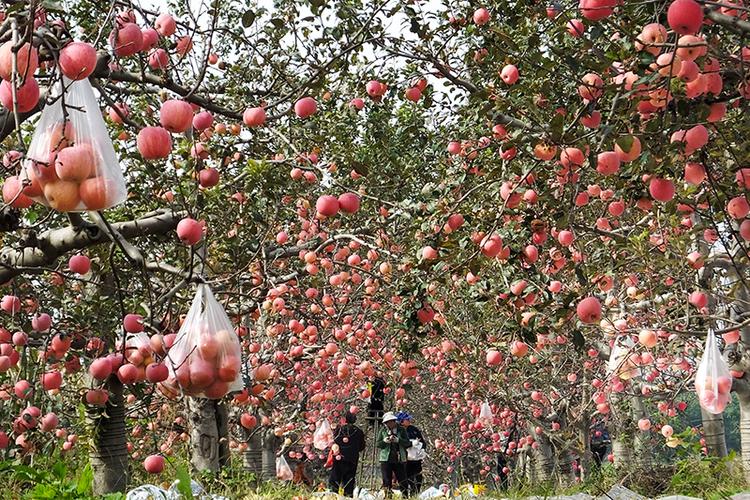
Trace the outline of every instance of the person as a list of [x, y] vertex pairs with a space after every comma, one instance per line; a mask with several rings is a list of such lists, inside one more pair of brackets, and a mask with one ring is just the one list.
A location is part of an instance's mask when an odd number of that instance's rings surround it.
[[610, 436], [603, 419], [597, 419], [591, 427], [590, 442], [590, 447], [594, 460], [596, 466], [601, 466], [605, 459], [609, 445], [611, 444]]
[[[417, 459], [410, 459], [410, 451], [408, 448], [407, 453], [407, 460], [405, 468], [407, 480], [407, 488], [406, 497], [418, 494], [421, 490], [423, 482], [422, 465], [423, 455]], [[401, 412], [397, 415], [397, 419], [406, 431], [408, 437], [412, 443], [416, 440], [421, 443], [423, 452], [427, 450], [427, 444], [419, 428], [412, 424], [413, 418], [408, 412]], [[412, 451], [416, 451], [416, 447]]]
[[380, 449], [379, 456], [383, 487], [388, 496], [392, 491], [393, 477], [395, 476], [398, 482], [400, 491], [404, 494], [407, 490], [405, 464], [407, 456], [407, 448], [411, 446], [411, 442], [408, 437], [406, 429], [401, 426], [397, 425], [397, 418], [393, 412], [386, 412], [383, 416], [382, 421], [383, 425], [379, 428], [376, 441], [376, 446]]
[[309, 486], [313, 486], [313, 482], [308, 473], [306, 469], [306, 457], [303, 455], [300, 461], [296, 465], [295, 469], [293, 473], [293, 477], [292, 482], [295, 484], [300, 484]]
[[334, 433], [334, 445], [331, 450], [335, 453], [329, 481], [329, 487], [331, 491], [338, 493], [342, 487], [346, 496], [353, 497], [357, 467], [360, 453], [365, 450], [365, 438], [364, 433], [356, 424], [356, 415], [348, 411], [345, 416], [345, 424], [338, 427]]
[[368, 388], [370, 392], [370, 400], [368, 406], [368, 416], [372, 425], [382, 418], [384, 411], [384, 401], [385, 395], [384, 390], [386, 386], [385, 381], [380, 376], [376, 376], [373, 380], [368, 383]]

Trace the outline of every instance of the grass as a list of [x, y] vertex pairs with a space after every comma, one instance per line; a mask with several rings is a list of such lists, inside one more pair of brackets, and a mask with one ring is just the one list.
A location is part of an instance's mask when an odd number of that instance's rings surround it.
[[[648, 497], [675, 494], [711, 499], [726, 498], [747, 488], [743, 474], [741, 461], [733, 454], [726, 458], [720, 459], [689, 455], [669, 464], [658, 464], [648, 468], [626, 470], [607, 464], [600, 469], [592, 470], [585, 480], [565, 488], [549, 483], [529, 483], [516, 480], [512, 488], [505, 492], [486, 490], [484, 497], [518, 499], [533, 496], [544, 497], [585, 493], [594, 496], [604, 495], [614, 484], [619, 484]], [[76, 455], [35, 457], [35, 463], [25, 464], [15, 460], [0, 461], [0, 481], [7, 497], [28, 500], [89, 500], [93, 498], [91, 488], [93, 475], [83, 453]], [[253, 500], [288, 500], [294, 498], [309, 499], [312, 491], [273, 480], [257, 482], [253, 474], [243, 470], [236, 459], [235, 466], [227, 468], [217, 475], [197, 474], [191, 477], [209, 492], [232, 499]], [[181, 479], [183, 484], [189, 485], [190, 477], [187, 461], [171, 460], [168, 468], [159, 476], [148, 475], [134, 461], [131, 472], [131, 488], [143, 484], [154, 484], [166, 489], [176, 479]], [[105, 500], [124, 500], [122, 493], [101, 497]]]

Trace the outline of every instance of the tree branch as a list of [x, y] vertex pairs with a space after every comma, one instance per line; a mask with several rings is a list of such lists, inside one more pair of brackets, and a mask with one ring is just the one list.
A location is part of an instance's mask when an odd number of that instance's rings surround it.
[[[75, 228], [71, 226], [48, 230], [38, 235], [37, 246], [22, 248], [5, 247], [0, 250], [0, 283], [4, 283], [27, 271], [22, 268], [32, 268], [50, 265], [56, 261], [59, 257], [73, 250], [78, 250], [104, 243], [110, 242], [110, 235], [93, 224], [88, 224]], [[125, 239], [129, 239], [151, 235], [162, 235], [174, 229], [179, 221], [187, 215], [183, 212], [174, 212], [166, 210], [149, 213], [139, 219], [111, 224], [112, 228]]]

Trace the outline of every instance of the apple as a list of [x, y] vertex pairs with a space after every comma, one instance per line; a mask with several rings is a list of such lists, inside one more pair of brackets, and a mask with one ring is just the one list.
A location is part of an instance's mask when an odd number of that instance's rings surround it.
[[90, 44], [85, 42], [75, 41], [68, 44], [60, 51], [58, 61], [60, 69], [64, 76], [72, 80], [82, 80], [88, 78], [93, 72], [96, 66], [97, 60], [97, 54], [96, 49]]
[[518, 81], [519, 77], [519, 72], [516, 66], [512, 64], [504, 66], [500, 73], [501, 79], [508, 85], [513, 85]]
[[598, 323], [600, 321], [602, 313], [601, 304], [599, 300], [595, 297], [587, 297], [579, 302], [576, 308], [576, 312], [578, 317], [583, 323], [590, 324]]
[[76, 145], [67, 147], [59, 151], [55, 160], [55, 171], [59, 179], [63, 181], [71, 181], [80, 182], [95, 173], [97, 161], [95, 153], [91, 145], [82, 143]]
[[110, 43], [114, 49], [116, 57], [126, 57], [131, 56], [142, 50], [143, 46], [143, 36], [140, 28], [134, 22], [127, 22], [114, 29], [110, 36]]
[[176, 31], [176, 21], [170, 14], [166, 13], [162, 13], [154, 20], [154, 27], [158, 33], [162, 36], [167, 37], [172, 36]]
[[150, 363], [146, 368], [146, 378], [149, 382], [153, 383], [157, 383], [165, 381], [169, 376], [169, 372], [167, 366], [163, 363]]
[[189, 103], [181, 100], [171, 99], [162, 103], [160, 110], [160, 124], [169, 131], [175, 133], [182, 133], [186, 131], [192, 126], [193, 116], [193, 110]]
[[5, 178], [2, 188], [3, 202], [15, 208], [28, 208], [33, 205], [33, 201], [30, 197], [23, 193], [23, 188], [21, 182], [16, 175]]
[[691, 35], [697, 32], [703, 23], [703, 19], [704, 15], [702, 6], [694, 0], [674, 0], [667, 9], [667, 21], [670, 27], [677, 33], [683, 35]]
[[143, 463], [144, 468], [148, 473], [153, 474], [159, 474], [164, 470], [165, 466], [165, 458], [161, 455], [151, 455], [146, 457]]
[[672, 200], [675, 194], [675, 187], [672, 181], [667, 179], [653, 177], [650, 181], [649, 186], [649, 192], [654, 199], [658, 201], [665, 202]]
[[494, 349], [489, 349], [486, 353], [486, 361], [487, 365], [492, 366], [496, 366], [502, 364], [502, 354], [498, 351]]
[[41, 313], [34, 316], [31, 321], [32, 327], [34, 331], [40, 332], [44, 332], [48, 331], [51, 326], [51, 318], [49, 314], [45, 313]]
[[[25, 113], [33, 110], [39, 101], [40, 93], [37, 81], [32, 77], [28, 77], [20, 87], [16, 89], [16, 99], [18, 112]], [[12, 84], [8, 81], [3, 81], [0, 85], [0, 102], [6, 109], [13, 109]]]
[[[38, 67], [38, 50], [28, 43], [24, 43], [17, 53], [17, 73], [23, 78], [32, 76], [36, 71]], [[13, 40], [6, 42], [0, 46], [0, 76], [3, 80], [12, 81], [12, 68], [14, 55], [12, 49], [14, 45]]]
[[266, 120], [266, 113], [264, 107], [255, 107], [253, 108], [248, 108], [244, 111], [243, 116], [243, 123], [249, 127], [258, 127], [264, 125]]
[[54, 370], [49, 372], [44, 373], [41, 377], [41, 383], [44, 390], [48, 390], [59, 389], [62, 383], [62, 374], [58, 371]]
[[169, 66], [169, 55], [167, 51], [161, 48], [158, 48], [151, 51], [148, 56], [148, 64], [151, 69], [156, 70], [166, 70]]
[[317, 110], [317, 104], [315, 100], [311, 97], [303, 97], [296, 102], [294, 106], [294, 111], [296, 115], [300, 118], [306, 118], [314, 114]]
[[78, 254], [71, 257], [68, 262], [68, 267], [71, 272], [81, 275], [84, 275], [88, 273], [91, 267], [91, 261], [87, 256]]
[[342, 212], [350, 214], [356, 213], [360, 207], [360, 197], [353, 193], [344, 193], [338, 197], [339, 208]]
[[316, 202], [316, 211], [320, 214], [327, 217], [332, 217], [336, 215], [340, 208], [339, 200], [335, 197], [330, 195], [321, 195]]
[[137, 147], [142, 157], [147, 160], [159, 159], [168, 157], [172, 149], [172, 141], [170, 133], [163, 127], [149, 126], [144, 128], [138, 133], [137, 140]]
[[213, 125], [214, 119], [213, 115], [207, 111], [203, 111], [198, 113], [193, 117], [192, 124], [196, 130], [201, 131], [208, 129]]
[[490, 17], [489, 11], [485, 8], [477, 8], [473, 14], [473, 20], [476, 25], [481, 26], [485, 24], [489, 21]]
[[89, 374], [94, 378], [101, 381], [106, 380], [111, 374], [113, 370], [112, 364], [110, 359], [105, 357], [106, 358], [98, 358], [93, 361], [89, 367]]

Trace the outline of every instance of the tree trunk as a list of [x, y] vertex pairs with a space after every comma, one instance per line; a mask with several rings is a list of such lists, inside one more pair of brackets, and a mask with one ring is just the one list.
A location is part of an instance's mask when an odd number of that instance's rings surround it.
[[558, 484], [562, 487], [567, 487], [575, 482], [575, 472], [573, 468], [574, 457], [570, 449], [565, 449], [560, 452], [558, 466], [559, 473]]
[[272, 429], [267, 429], [263, 431], [262, 448], [262, 455], [261, 459], [262, 467], [262, 479], [266, 480], [276, 478], [276, 444], [277, 438], [273, 433]]
[[219, 465], [221, 469], [229, 466], [231, 456], [229, 444], [229, 430], [228, 432], [229, 415], [226, 404], [220, 400], [216, 400], [215, 403], [217, 427], [219, 438]]
[[520, 477], [524, 477], [532, 484], [536, 483], [537, 477], [535, 465], [532, 459], [532, 451], [531, 447], [526, 445], [519, 457], [519, 464], [520, 472], [516, 472]]
[[615, 466], [620, 467], [631, 467], [633, 460], [632, 450], [633, 448], [632, 436], [628, 434], [612, 440], [612, 450]]
[[93, 437], [93, 446], [90, 452], [90, 461], [93, 472], [93, 494], [98, 497], [110, 493], [127, 492], [128, 475], [128, 461], [123, 384], [113, 375], [107, 381], [106, 388], [109, 392], [109, 400], [103, 408], [91, 406], [87, 408], [88, 421], [94, 426]]
[[247, 440], [248, 447], [243, 456], [243, 466], [245, 470], [254, 474], [256, 481], [260, 481], [262, 477], [262, 439], [261, 432], [257, 431], [251, 434], [249, 431], [245, 431], [248, 437]]
[[537, 438], [538, 447], [535, 451], [535, 455], [536, 469], [538, 480], [542, 482], [546, 482], [551, 480], [554, 472], [554, 467], [555, 459], [553, 449], [549, 440], [545, 435], [542, 435]]
[[[635, 458], [639, 466], [646, 470], [650, 470], [653, 460], [653, 448], [650, 442], [651, 434], [649, 431], [643, 431], [637, 430], [633, 438], [633, 448], [635, 452]], [[642, 398], [638, 396], [633, 396], [632, 400], [633, 422], [636, 423], [641, 419], [647, 417]]]
[[227, 451], [222, 450], [221, 438], [226, 441], [226, 434], [222, 436], [222, 430], [226, 431], [227, 423], [226, 409], [222, 412], [223, 404], [216, 400], [188, 397], [188, 408], [190, 427], [190, 438], [192, 450], [191, 465], [198, 471], [205, 471], [218, 472], [223, 463], [227, 461], [228, 449], [228, 443], [225, 443]]
[[720, 457], [724, 457], [728, 455], [725, 436], [725, 430], [723, 414], [715, 415], [708, 412], [701, 408], [701, 412], [704, 436], [708, 453], [709, 456]]
[[740, 397], [740, 425], [741, 446], [742, 464], [746, 481], [750, 482], [750, 398], [745, 395], [745, 397]]
[[591, 450], [589, 423], [590, 419], [588, 416], [585, 418], [581, 418], [579, 426], [579, 437], [583, 445], [583, 452], [579, 464], [581, 472], [580, 471], [581, 482], [585, 481], [590, 471], [593, 461], [593, 454]]

